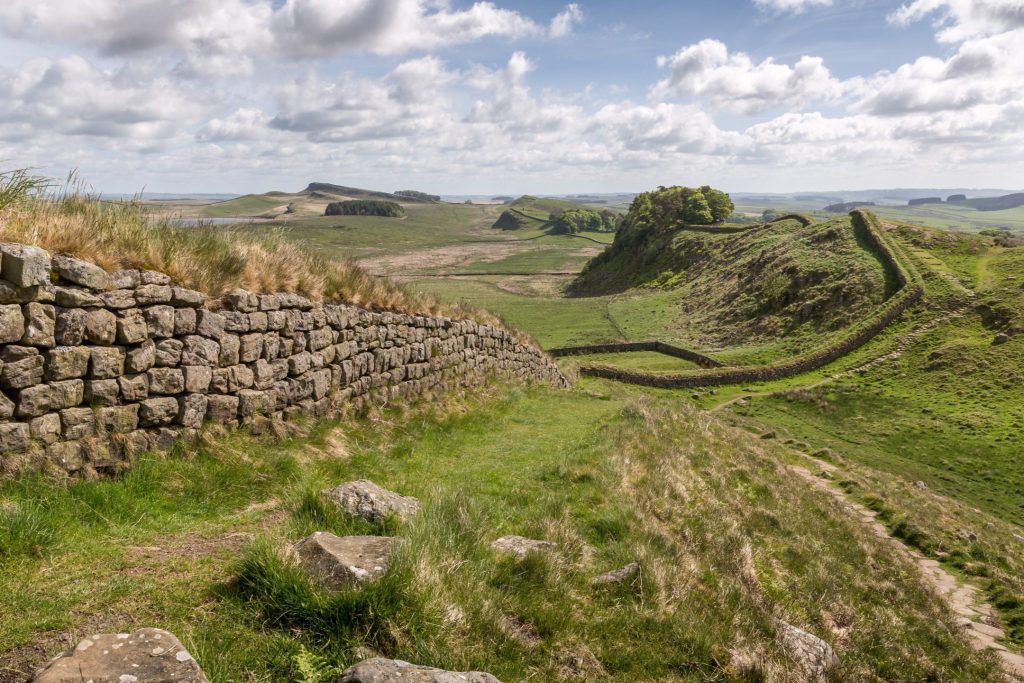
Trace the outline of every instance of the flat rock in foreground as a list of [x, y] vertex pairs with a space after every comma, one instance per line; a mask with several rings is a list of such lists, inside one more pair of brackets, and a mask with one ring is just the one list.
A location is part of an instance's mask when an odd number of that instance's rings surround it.
[[300, 565], [327, 587], [335, 590], [377, 578], [387, 571], [390, 555], [395, 545], [399, 542], [399, 538], [374, 536], [353, 536], [339, 537], [328, 532], [316, 532], [296, 543], [293, 549]]
[[381, 522], [392, 514], [404, 522], [418, 512], [419, 504], [417, 499], [389, 491], [368, 480], [359, 480], [345, 483], [323, 492], [324, 496], [348, 514], [372, 522]]
[[491, 543], [491, 548], [499, 552], [515, 555], [518, 559], [524, 559], [530, 552], [544, 553], [552, 551], [558, 546], [556, 544], [548, 541], [531, 539], [519, 536], [512, 535], [499, 538]]
[[72, 650], [56, 658], [35, 674], [32, 680], [36, 683], [58, 683], [93, 681], [97, 683], [208, 683], [208, 679], [193, 658], [174, 635], [161, 629], [145, 628], [131, 633], [103, 634], [84, 639]]
[[776, 620], [776, 625], [781, 643], [790, 654], [813, 680], [818, 680], [824, 677], [827, 671], [840, 663], [832, 647], [825, 641], [813, 635], [780, 620]]
[[434, 668], [414, 665], [404, 661], [375, 658], [360, 663], [346, 670], [335, 683], [501, 683], [493, 675], [481, 672], [452, 672]]

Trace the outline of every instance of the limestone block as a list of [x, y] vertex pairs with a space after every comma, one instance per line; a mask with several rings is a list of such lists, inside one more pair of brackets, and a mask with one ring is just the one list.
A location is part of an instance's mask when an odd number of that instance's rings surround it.
[[142, 270], [140, 273], [140, 285], [152, 285], [165, 286], [171, 284], [171, 279], [169, 275], [158, 271], [148, 270]]
[[85, 380], [85, 399], [88, 404], [94, 406], [102, 406], [117, 405], [120, 392], [119, 380], [115, 379], [105, 379], [101, 380]]
[[0, 349], [0, 358], [3, 362], [0, 372], [0, 386], [9, 389], [21, 389], [38, 384], [43, 380], [45, 359], [36, 348], [13, 345], [9, 345]]
[[197, 428], [201, 427], [207, 412], [208, 404], [208, 397], [202, 394], [194, 393], [179, 397], [179, 413], [177, 418], [177, 422], [182, 425], [189, 428]]
[[193, 290], [181, 287], [173, 287], [171, 303], [176, 307], [197, 308], [202, 307], [206, 298], [204, 294]]
[[237, 335], [224, 333], [220, 339], [220, 345], [219, 364], [222, 368], [239, 364], [240, 343], [240, 339]]
[[52, 260], [53, 266], [61, 278], [75, 284], [97, 290], [108, 290], [113, 288], [112, 279], [108, 273], [97, 265], [62, 255], [55, 255]]
[[0, 423], [0, 452], [5, 452], [22, 450], [28, 447], [31, 441], [30, 429], [28, 423], [18, 422], [12, 423]]
[[249, 320], [249, 330], [253, 332], [266, 332], [268, 329], [268, 317], [266, 312], [253, 312], [248, 314]]
[[174, 307], [167, 305], [156, 305], [144, 309], [143, 314], [146, 321], [150, 336], [157, 338], [163, 338], [172, 337], [175, 333], [175, 311]]
[[0, 248], [0, 269], [3, 279], [19, 287], [30, 287], [46, 285], [50, 283], [50, 274], [51, 262], [50, 255], [44, 250], [34, 246], [10, 244], [2, 244]]
[[139, 404], [129, 404], [120, 406], [111, 406], [98, 408], [96, 412], [100, 428], [104, 431], [110, 433], [125, 434], [130, 433], [137, 429], [139, 420]]
[[103, 303], [99, 296], [87, 289], [78, 287], [64, 286], [57, 286], [55, 289], [55, 302], [58, 306], [70, 308], [85, 307], [101, 307]]
[[183, 366], [185, 391], [192, 393], [206, 393], [209, 388], [213, 374], [212, 368], [205, 366]]
[[232, 421], [238, 418], [239, 400], [238, 396], [228, 395], [208, 395], [207, 416], [212, 422], [222, 423]]
[[225, 329], [223, 316], [217, 313], [204, 309], [199, 309], [197, 312], [197, 334], [209, 338], [218, 340], [224, 335]]
[[137, 308], [123, 310], [117, 317], [116, 326], [116, 338], [119, 343], [126, 344], [139, 344], [148, 339], [149, 334], [148, 327], [144, 316], [141, 310]]
[[83, 452], [81, 444], [76, 441], [58, 441], [46, 446], [46, 455], [48, 460], [68, 472], [74, 472], [82, 468], [83, 460]]
[[153, 368], [146, 373], [149, 379], [149, 390], [151, 394], [160, 394], [169, 395], [182, 393], [184, 390], [184, 374], [182, 369], [161, 367], [162, 368]]
[[123, 269], [114, 271], [110, 275], [112, 288], [119, 289], [133, 289], [137, 287], [141, 284], [141, 277], [138, 269]]
[[403, 521], [409, 520], [419, 509], [419, 503], [416, 498], [404, 496], [382, 488], [370, 480], [357, 480], [344, 483], [322, 492], [325, 498], [346, 513], [373, 523], [384, 521], [392, 515]]
[[156, 344], [156, 348], [155, 365], [159, 367], [174, 367], [180, 365], [184, 344], [180, 341], [172, 338], [162, 340]]
[[151, 284], [142, 284], [134, 290], [134, 295], [138, 305], [143, 306], [158, 304], [165, 304], [171, 302], [172, 296], [172, 289], [169, 285]]
[[50, 383], [50, 406], [52, 410], [59, 410], [76, 406], [81, 405], [84, 400], [84, 382], [80, 379], [71, 379]]
[[225, 322], [225, 330], [230, 332], [241, 333], [249, 331], [249, 319], [248, 314], [236, 311], [227, 311], [222, 314]]
[[126, 355], [124, 347], [95, 347], [91, 349], [91, 362], [90, 379], [106, 379], [115, 378], [123, 374]]
[[141, 401], [149, 398], [149, 378], [146, 373], [130, 375], [123, 375], [116, 380], [121, 394], [126, 401]]
[[54, 443], [60, 439], [62, 431], [60, 415], [54, 412], [50, 412], [30, 420], [29, 425], [31, 437], [46, 444]]
[[178, 414], [179, 407], [177, 399], [172, 397], [161, 397], [157, 398], [151, 398], [141, 402], [139, 410], [139, 422], [142, 427], [151, 427], [169, 425], [174, 421]]
[[176, 308], [174, 320], [174, 335], [180, 335], [195, 334], [197, 325], [197, 317], [196, 310], [192, 308]]
[[247, 417], [255, 415], [268, 415], [275, 411], [276, 403], [276, 397], [273, 392], [267, 391], [260, 391], [249, 389], [243, 389], [238, 392], [239, 404], [239, 415], [243, 417]]
[[55, 343], [55, 325], [56, 311], [53, 305], [32, 302], [23, 305], [23, 314], [25, 321], [25, 330], [22, 340], [22, 344], [47, 347], [52, 347]]
[[15, 414], [19, 417], [37, 417], [49, 411], [50, 407], [50, 386], [45, 384], [40, 384], [20, 390], [17, 397]]
[[9, 343], [18, 342], [25, 334], [25, 321], [21, 306], [14, 304], [0, 305], [0, 343]]
[[117, 319], [115, 315], [109, 311], [102, 309], [87, 311], [85, 322], [85, 336], [88, 341], [94, 344], [101, 345], [110, 345], [115, 341], [117, 330]]
[[156, 344], [150, 339], [146, 339], [140, 346], [129, 349], [126, 353], [125, 370], [130, 373], [143, 373], [153, 367], [156, 361]]
[[353, 536], [339, 537], [327, 532], [316, 532], [294, 544], [293, 550], [300, 565], [327, 588], [338, 589], [375, 579], [386, 573], [391, 553], [401, 539], [393, 537], [367, 536]]
[[96, 428], [96, 415], [92, 408], [71, 408], [60, 411], [60, 422], [62, 426], [64, 440], [76, 440], [95, 435]]
[[236, 289], [225, 296], [225, 304], [233, 311], [247, 313], [259, 310], [260, 304], [260, 296], [241, 289]]
[[499, 679], [488, 673], [475, 671], [469, 672], [453, 672], [426, 666], [414, 665], [404, 661], [379, 658], [374, 658], [359, 663], [343, 672], [336, 683], [382, 683], [392, 681], [406, 681], [413, 683], [500, 683]]
[[84, 341], [86, 329], [87, 311], [80, 308], [58, 308], [56, 309], [55, 332], [55, 343], [64, 346], [78, 346]]
[[505, 554], [509, 554], [513, 555], [519, 559], [524, 559], [529, 553], [546, 553], [554, 550], [557, 546], [553, 543], [548, 541], [531, 539], [513, 535], [499, 538], [491, 543], [492, 549]]
[[183, 338], [182, 365], [219, 367], [220, 346], [218, 342], [198, 335], [190, 335]]
[[104, 307], [109, 309], [120, 310], [134, 308], [138, 306], [133, 289], [118, 289], [101, 293], [99, 297]]

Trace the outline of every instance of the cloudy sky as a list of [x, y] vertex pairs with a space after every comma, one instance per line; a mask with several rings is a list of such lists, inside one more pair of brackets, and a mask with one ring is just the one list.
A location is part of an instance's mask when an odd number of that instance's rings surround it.
[[672, 0], [587, 0], [571, 3], [517, 0], [1, 0], [0, 16], [0, 167], [31, 166], [48, 175], [63, 176], [72, 168], [101, 191], [232, 192], [299, 189], [312, 179], [389, 190], [410, 188], [445, 194], [634, 191], [661, 184], [715, 184], [735, 192], [942, 186], [1021, 188], [1024, 178], [1024, 0]]

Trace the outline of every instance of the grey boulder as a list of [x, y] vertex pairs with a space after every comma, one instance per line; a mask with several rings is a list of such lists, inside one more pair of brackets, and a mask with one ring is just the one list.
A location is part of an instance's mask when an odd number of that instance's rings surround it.
[[368, 480], [355, 480], [324, 491], [323, 495], [346, 513], [372, 522], [380, 522], [392, 514], [404, 522], [418, 511], [419, 503], [417, 499], [401, 495], [387, 490]]
[[840, 663], [833, 649], [827, 642], [813, 635], [780, 620], [776, 620], [776, 625], [778, 636], [782, 645], [812, 680], [822, 680], [827, 672]]
[[344, 671], [336, 683], [501, 683], [498, 679], [491, 674], [480, 672], [452, 672], [430, 667], [414, 665], [404, 661], [374, 658], [362, 662]]
[[74, 649], [57, 657], [35, 674], [32, 680], [36, 683], [65, 683], [69, 681], [107, 681], [125, 683], [209, 683], [198, 664], [174, 635], [161, 629], [145, 628], [131, 633], [94, 635], [81, 641]]
[[327, 588], [336, 590], [380, 577], [387, 571], [391, 554], [399, 539], [392, 537], [368, 536], [353, 536], [339, 537], [328, 532], [316, 532], [294, 544], [293, 550], [300, 566]]
[[54, 267], [62, 279], [82, 286], [97, 290], [108, 290], [113, 288], [112, 278], [105, 270], [94, 264], [61, 255], [55, 255], [52, 260]]
[[546, 553], [554, 550], [557, 546], [553, 542], [525, 538], [520, 536], [511, 535], [499, 538], [491, 543], [491, 548], [499, 552], [516, 556], [519, 559], [524, 559], [529, 553]]

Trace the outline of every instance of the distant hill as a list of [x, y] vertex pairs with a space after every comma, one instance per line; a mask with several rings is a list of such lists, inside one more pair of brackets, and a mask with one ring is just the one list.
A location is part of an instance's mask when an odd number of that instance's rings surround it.
[[439, 203], [442, 198], [438, 195], [434, 195], [414, 190], [401, 190], [393, 192], [395, 195], [405, 199], [420, 200], [433, 203]]
[[828, 206], [824, 207], [823, 211], [833, 213], [847, 213], [859, 207], [868, 206], [875, 206], [875, 202], [846, 202], [842, 203], [832, 204]]
[[998, 197], [969, 199], [965, 201], [958, 202], [974, 208], [980, 211], [995, 211], [1011, 209], [1024, 206], [1024, 193], [1015, 193]]
[[908, 206], [919, 206], [929, 204], [939, 204], [943, 203], [943, 198], [936, 196], [934, 197], [915, 198], [908, 201]]
[[568, 211], [581, 211], [599, 213], [599, 210], [569, 201], [555, 198], [542, 198], [530, 195], [525, 195], [513, 201], [505, 203], [506, 208], [492, 226], [494, 229], [509, 230], [515, 230], [528, 228], [550, 230], [556, 227], [557, 218]]
[[401, 196], [391, 193], [383, 192], [319, 182], [311, 182], [302, 193], [309, 194], [320, 193], [350, 199], [381, 199], [409, 203], [428, 203], [432, 200], [409, 196]]

